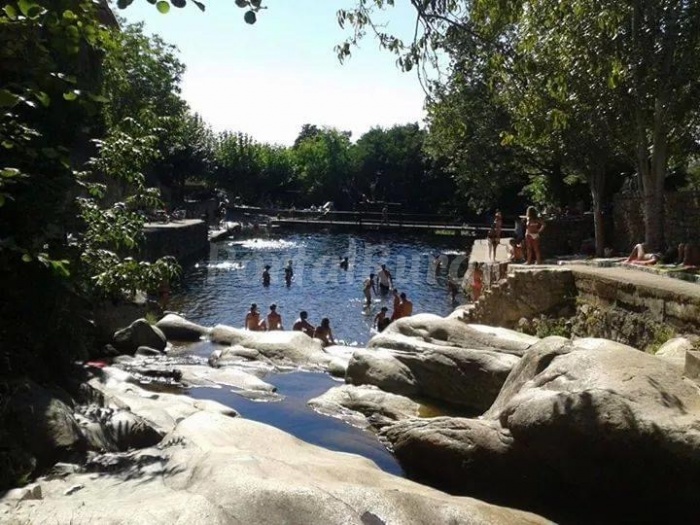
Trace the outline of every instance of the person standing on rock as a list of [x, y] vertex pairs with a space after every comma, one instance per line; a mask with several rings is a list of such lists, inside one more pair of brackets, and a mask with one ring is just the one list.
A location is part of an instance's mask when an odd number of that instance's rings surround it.
[[267, 325], [265, 321], [260, 319], [260, 315], [257, 309], [257, 305], [253, 303], [250, 308], [250, 311], [246, 314], [245, 321], [245, 329], [252, 331], [263, 331], [267, 329]]
[[363, 287], [363, 291], [365, 298], [365, 303], [368, 308], [371, 304], [372, 298], [372, 292], [373, 290], [376, 296], [377, 293], [375, 285], [375, 279], [374, 281], [375, 275], [372, 273], [370, 273], [369, 277], [364, 280]]
[[277, 307], [276, 304], [270, 304], [270, 311], [267, 317], [267, 324], [268, 330], [284, 330], [282, 324], [282, 319], [280, 314], [276, 310]]
[[295, 331], [300, 331], [304, 333], [310, 337], [312, 337], [316, 328], [307, 321], [308, 315], [307, 311], [300, 311], [300, 317], [295, 322], [292, 329]]
[[502, 216], [500, 210], [496, 210], [495, 218], [489, 231], [487, 236], [488, 242], [489, 253], [489, 257], [492, 261], [496, 260], [497, 249], [500, 244], [502, 228]]
[[525, 238], [526, 242], [527, 264], [532, 264], [534, 258], [537, 264], [542, 264], [542, 260], [540, 242], [540, 235], [546, 225], [539, 217], [536, 208], [531, 206], [527, 208], [526, 215], [526, 231]]

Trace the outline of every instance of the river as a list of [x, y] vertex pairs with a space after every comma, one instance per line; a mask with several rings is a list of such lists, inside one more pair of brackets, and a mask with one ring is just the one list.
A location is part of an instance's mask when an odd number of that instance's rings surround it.
[[[319, 324], [321, 317], [329, 317], [335, 339], [352, 346], [364, 346], [373, 334], [371, 321], [383, 305], [392, 310], [391, 295], [374, 297], [370, 308], [363, 305], [362, 283], [371, 271], [376, 274], [382, 263], [392, 272], [395, 287], [406, 294], [414, 305], [414, 313], [427, 312], [445, 316], [455, 308], [447, 289], [447, 276], [463, 272], [465, 255], [470, 240], [449, 237], [434, 238], [373, 234], [358, 235], [321, 233], [263, 237], [224, 241], [213, 245], [208, 256], [185, 269], [180, 288], [174, 292], [170, 306], [195, 322], [209, 326], [221, 323], [241, 327], [251, 304], [256, 303], [264, 316], [274, 302], [286, 328], [290, 328], [302, 309], [308, 311], [311, 324]], [[338, 420], [317, 414], [306, 405], [307, 401], [340, 383], [325, 374], [296, 371], [283, 374], [270, 374], [263, 379], [276, 386], [284, 399], [274, 403], [255, 402], [224, 389], [191, 389], [192, 397], [214, 399], [234, 408], [244, 417], [273, 425], [306, 441], [331, 449], [364, 455], [389, 472], [402, 475], [401, 467], [373, 434], [350, 426]], [[197, 344], [191, 351], [194, 357], [204, 358], [214, 347], [210, 345]], [[284, 266], [290, 259], [294, 270], [293, 280], [288, 286], [284, 279]], [[261, 276], [265, 265], [271, 265], [271, 286], [263, 286]], [[346, 271], [339, 264], [342, 257], [348, 257], [349, 264]]]

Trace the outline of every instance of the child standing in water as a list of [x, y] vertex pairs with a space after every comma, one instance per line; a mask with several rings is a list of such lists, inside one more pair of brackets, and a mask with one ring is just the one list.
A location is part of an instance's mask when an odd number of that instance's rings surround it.
[[375, 275], [372, 273], [370, 273], [369, 277], [364, 280], [363, 287], [363, 291], [365, 298], [365, 302], [366, 306], [370, 306], [372, 298], [372, 292], [373, 290], [376, 296], [375, 280], [374, 279]]

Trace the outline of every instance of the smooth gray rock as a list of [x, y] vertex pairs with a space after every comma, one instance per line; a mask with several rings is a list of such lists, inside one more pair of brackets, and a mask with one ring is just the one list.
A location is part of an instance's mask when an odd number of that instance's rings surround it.
[[133, 355], [139, 347], [144, 346], [154, 348], [161, 351], [165, 350], [167, 343], [166, 338], [162, 331], [158, 328], [149, 324], [147, 320], [143, 319], [138, 319], [127, 327], [117, 331], [114, 334], [113, 341], [116, 348], [122, 351]]
[[538, 509], [562, 502], [554, 511], [561, 521], [612, 521], [672, 522], [693, 505], [700, 488], [700, 395], [696, 385], [682, 378], [680, 369], [654, 356], [620, 344], [598, 339], [570, 340], [550, 336], [531, 348], [510, 374], [493, 406], [480, 419], [448, 418], [403, 421], [382, 430], [409, 476], [451, 491], [492, 498], [514, 507], [526, 503]]
[[201, 338], [206, 336], [210, 333], [211, 329], [192, 322], [176, 314], [169, 313], [157, 322], [156, 325], [170, 341], [197, 341]]
[[163, 352], [153, 348], [146, 346], [141, 346], [136, 349], [135, 355], [138, 356], [151, 357], [156, 356], [163, 355]]
[[[455, 497], [383, 472], [371, 461], [354, 455], [335, 452], [307, 444], [275, 428], [240, 418], [229, 418], [216, 414], [200, 412], [184, 419], [164, 441], [159, 453], [140, 458], [134, 453], [127, 457], [123, 469], [112, 474], [77, 474], [63, 480], [44, 482], [44, 500], [40, 502], [19, 502], [12, 508], [12, 517], [22, 523], [71, 523], [75, 525], [103, 522], [107, 516], [111, 524], [185, 523], [189, 525], [248, 523], [323, 525], [340, 523], [352, 525], [385, 524], [413, 525], [452, 523], [463, 525], [530, 525], [548, 523], [544, 519], [532, 514], [488, 504], [471, 498]], [[62, 496], [67, 487], [83, 485], [69, 497]]]
[[659, 347], [655, 355], [681, 368], [685, 368], [686, 352], [695, 348], [692, 341], [685, 337], [674, 337]]
[[389, 392], [406, 396], [428, 398], [435, 401], [460, 406], [471, 412], [481, 413], [488, 409], [496, 398], [506, 378], [522, 353], [538, 339], [504, 329], [465, 324], [460, 321], [445, 319], [429, 314], [422, 314], [401, 319], [370, 340], [368, 348], [355, 351], [346, 371], [346, 382], [357, 385], [370, 384]]
[[360, 428], [370, 426], [370, 417], [384, 425], [389, 421], [397, 421], [418, 416], [420, 405], [416, 402], [406, 397], [385, 392], [374, 386], [368, 385], [357, 386], [351, 385], [342, 385], [331, 389], [321, 395], [308, 401], [308, 405], [321, 414], [338, 418]]

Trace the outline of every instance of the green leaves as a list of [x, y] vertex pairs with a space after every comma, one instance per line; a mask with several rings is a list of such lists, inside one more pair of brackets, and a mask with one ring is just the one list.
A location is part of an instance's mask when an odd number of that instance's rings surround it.
[[13, 93], [6, 89], [0, 89], [0, 107], [9, 108], [13, 107], [19, 102], [20, 98], [19, 96]]
[[157, 0], [156, 6], [157, 10], [162, 14], [166, 14], [168, 13], [170, 9], [170, 5], [167, 1], [163, 0], [159, 0], [158, 2]]
[[244, 19], [246, 23], [251, 24], [251, 25], [255, 23], [257, 19], [255, 12], [251, 11], [247, 11], [244, 16]]
[[33, 19], [37, 18], [47, 11], [41, 5], [37, 4], [30, 0], [19, 0], [18, 5], [21, 13], [29, 19]]

